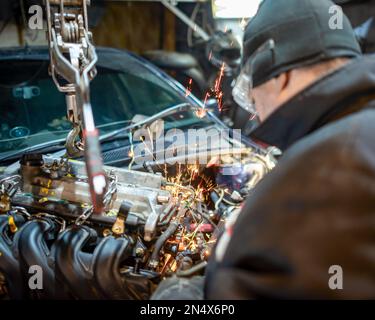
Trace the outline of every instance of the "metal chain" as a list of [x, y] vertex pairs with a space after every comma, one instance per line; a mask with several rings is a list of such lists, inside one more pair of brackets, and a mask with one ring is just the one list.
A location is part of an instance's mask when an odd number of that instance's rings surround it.
[[64, 231], [66, 228], [66, 222], [63, 218], [48, 214], [49, 213], [38, 213], [32, 216], [31, 215], [31, 219], [40, 219], [44, 220], [47, 219], [51, 219], [61, 226], [59, 231], [60, 233]]
[[86, 209], [75, 221], [75, 225], [80, 226], [84, 224], [89, 218], [92, 215], [93, 211], [93, 207], [91, 206], [87, 208]]
[[[104, 202], [105, 208], [108, 208], [113, 198], [117, 191], [117, 185], [118, 179], [116, 175], [115, 175], [113, 171], [112, 171], [107, 174], [109, 181], [109, 186], [107, 191], [105, 194], [104, 198]], [[76, 219], [75, 224], [76, 225], [78, 226], [82, 225], [89, 219], [93, 212], [93, 208], [94, 207], [90, 206]]]
[[115, 174], [113, 170], [108, 173], [109, 182], [109, 186], [106, 193], [105, 192], [104, 200], [104, 204], [105, 208], [108, 208], [113, 198], [113, 197], [117, 192], [117, 188], [118, 178]]

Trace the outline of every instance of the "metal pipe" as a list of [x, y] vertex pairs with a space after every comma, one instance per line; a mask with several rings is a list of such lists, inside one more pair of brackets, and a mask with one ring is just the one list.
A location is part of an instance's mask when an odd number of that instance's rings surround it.
[[185, 14], [169, 1], [167, 0], [160, 0], [163, 5], [171, 11], [187, 25], [192, 29], [198, 34], [199, 34], [201, 38], [205, 41], [209, 41], [210, 37], [203, 29], [194, 22]]

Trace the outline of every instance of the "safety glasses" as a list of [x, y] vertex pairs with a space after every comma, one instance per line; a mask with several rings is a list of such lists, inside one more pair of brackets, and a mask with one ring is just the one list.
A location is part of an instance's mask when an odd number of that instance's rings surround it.
[[232, 93], [234, 100], [237, 104], [248, 112], [255, 116], [257, 115], [256, 109], [252, 95], [253, 85], [253, 67], [257, 56], [267, 51], [271, 51], [274, 60], [274, 55], [275, 43], [273, 39], [269, 39], [258, 48], [248, 59], [246, 63], [242, 69], [237, 79], [234, 87]]

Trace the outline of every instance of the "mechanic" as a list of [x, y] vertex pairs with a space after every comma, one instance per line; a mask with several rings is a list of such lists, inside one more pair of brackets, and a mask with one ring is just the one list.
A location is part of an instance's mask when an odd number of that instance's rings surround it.
[[[375, 109], [375, 56], [362, 56], [349, 20], [344, 16], [343, 28], [330, 29], [330, 7], [335, 4], [328, 0], [265, 0], [254, 18], [248, 24], [244, 38], [243, 69], [234, 91], [235, 98], [248, 110], [255, 109], [262, 123], [252, 133], [252, 138], [269, 145], [276, 146], [284, 152], [277, 167], [260, 182], [248, 199], [233, 227], [229, 226], [219, 241], [208, 265], [205, 282], [205, 297], [209, 299], [257, 299], [261, 298], [292, 299], [375, 299], [375, 293]], [[173, 279], [162, 285], [153, 298], [168, 298], [167, 292], [176, 298], [183, 289], [185, 299], [189, 290], [195, 291], [198, 284], [187, 285], [186, 280]]]

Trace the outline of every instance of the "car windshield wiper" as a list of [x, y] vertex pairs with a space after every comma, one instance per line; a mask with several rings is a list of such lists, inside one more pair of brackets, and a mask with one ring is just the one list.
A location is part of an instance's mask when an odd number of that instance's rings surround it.
[[23, 154], [27, 153], [38, 152], [52, 152], [57, 151], [65, 147], [65, 139], [57, 139], [59, 140], [50, 141], [36, 145], [19, 150], [12, 152], [8, 153], [2, 157], [0, 157], [0, 162], [5, 161], [14, 160], [20, 158]]
[[122, 134], [131, 132], [135, 130], [139, 129], [146, 125], [150, 124], [158, 120], [171, 115], [181, 112], [185, 111], [189, 111], [194, 107], [189, 103], [183, 103], [171, 107], [164, 110], [154, 115], [149, 117], [146, 119], [134, 124], [132, 124], [124, 128], [111, 132], [100, 137], [100, 142], [107, 142], [117, 137]]

